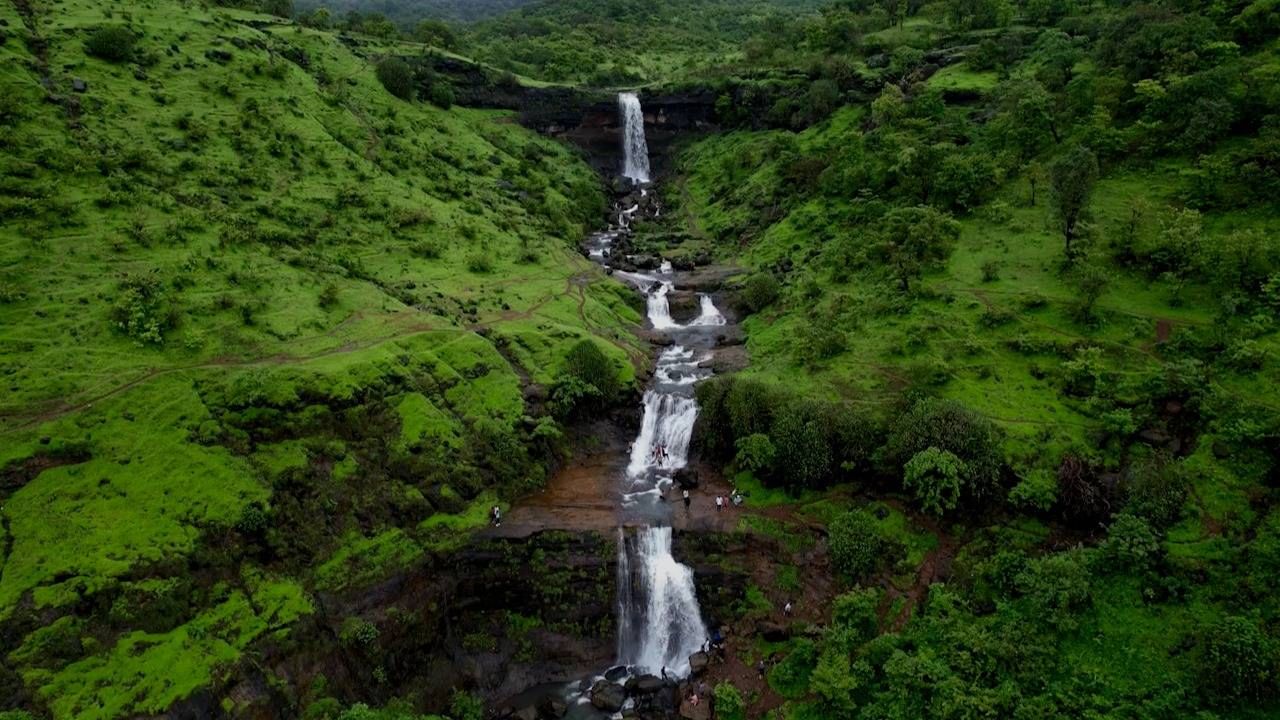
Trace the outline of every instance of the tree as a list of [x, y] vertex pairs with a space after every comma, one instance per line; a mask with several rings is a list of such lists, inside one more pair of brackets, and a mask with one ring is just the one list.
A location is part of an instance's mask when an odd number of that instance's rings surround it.
[[261, 12], [283, 18], [288, 18], [292, 16], [294, 11], [293, 0], [262, 0], [261, 7]]
[[448, 50], [454, 50], [457, 46], [457, 38], [451, 27], [443, 21], [431, 19], [427, 19], [419, 22], [414, 28], [413, 37], [418, 42]]
[[1162, 271], [1161, 276], [1174, 284], [1173, 303], [1178, 305], [1184, 285], [1201, 266], [1204, 253], [1202, 222], [1200, 213], [1192, 209], [1180, 209], [1161, 219], [1156, 245], [1150, 254], [1150, 261], [1154, 267]]
[[593, 340], [583, 339], [570, 348], [565, 360], [565, 372], [570, 375], [598, 389], [604, 397], [611, 399], [621, 389], [616, 368]]
[[386, 57], [376, 65], [376, 76], [386, 90], [396, 97], [408, 101], [412, 101], [414, 97], [414, 72], [403, 59], [396, 57]]
[[[882, 460], [894, 470], [905, 472], [905, 466], [919, 453], [933, 448], [939, 451], [946, 451], [963, 462], [958, 472], [963, 480], [963, 494], [969, 498], [977, 499], [992, 495], [998, 483], [1003, 462], [996, 428], [991, 422], [954, 401], [925, 398], [916, 403], [896, 421], [882, 450]], [[929, 467], [922, 462], [921, 468]]]
[[949, 254], [952, 244], [959, 237], [959, 224], [948, 215], [926, 206], [898, 208], [889, 212], [881, 222], [878, 234], [877, 250], [881, 259], [890, 266], [904, 292], [910, 290], [910, 279], [920, 276], [927, 262], [943, 259]]
[[1079, 233], [1081, 220], [1086, 210], [1099, 173], [1097, 159], [1089, 149], [1081, 145], [1076, 145], [1052, 163], [1050, 167], [1050, 182], [1053, 194], [1053, 209], [1065, 242], [1065, 253], [1069, 261], [1075, 258], [1073, 244]]
[[1111, 277], [1109, 272], [1100, 264], [1092, 263], [1085, 263], [1077, 268], [1069, 275], [1078, 292], [1073, 304], [1072, 313], [1077, 321], [1086, 324], [1094, 324], [1099, 320], [1096, 311], [1096, 305], [1109, 286]]
[[830, 477], [832, 469], [832, 451], [827, 443], [820, 415], [809, 402], [789, 402], [775, 418], [770, 434], [776, 448], [775, 462], [783, 481], [788, 489], [795, 491], [805, 488], [818, 488]]
[[1220, 283], [1247, 293], [1256, 293], [1271, 275], [1280, 269], [1280, 241], [1271, 235], [1252, 230], [1239, 230], [1228, 235], [1219, 243], [1213, 256], [1213, 263]]
[[776, 450], [768, 435], [758, 433], [740, 438], [736, 441], [737, 453], [735, 459], [735, 463], [739, 469], [748, 471], [758, 475], [767, 474], [773, 466], [776, 454]]
[[136, 39], [132, 32], [121, 26], [109, 26], [96, 29], [86, 41], [85, 50], [88, 55], [114, 63], [124, 62], [131, 59]]
[[956, 508], [959, 502], [964, 482], [965, 467], [964, 462], [950, 452], [933, 446], [914, 454], [904, 467], [904, 487], [914, 493], [916, 499], [925, 511], [940, 516]]
[[882, 553], [884, 544], [878, 532], [874, 518], [864, 510], [853, 510], [841, 514], [831, 521], [828, 527], [828, 540], [833, 566], [838, 572], [856, 582], [864, 578], [875, 570]]
[[1030, 190], [1029, 199], [1029, 205], [1035, 208], [1037, 200], [1037, 187], [1042, 184], [1045, 178], [1045, 170], [1042, 164], [1033, 160], [1026, 167], [1025, 171]]
[[1056, 142], [1059, 138], [1057, 126], [1054, 118], [1052, 98], [1043, 86], [1035, 80], [1019, 79], [1002, 84], [998, 92], [999, 114], [991, 126], [996, 136], [1004, 146], [1016, 152], [1019, 161], [1028, 161], [1051, 139]]

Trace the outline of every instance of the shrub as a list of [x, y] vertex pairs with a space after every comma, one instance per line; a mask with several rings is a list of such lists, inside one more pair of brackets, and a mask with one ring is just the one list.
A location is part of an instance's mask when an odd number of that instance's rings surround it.
[[780, 293], [780, 285], [773, 275], [766, 273], [756, 273], [747, 279], [737, 294], [737, 305], [744, 311], [748, 313], [757, 313], [776, 302]]
[[377, 78], [388, 92], [394, 96], [403, 100], [412, 101], [414, 96], [414, 84], [413, 71], [405, 61], [397, 57], [389, 57], [380, 61], [375, 70]]
[[951, 452], [930, 447], [915, 454], [904, 466], [904, 487], [912, 492], [924, 510], [939, 516], [956, 508], [959, 502], [963, 484], [963, 476], [966, 470], [964, 462]]
[[132, 57], [136, 39], [134, 35], [127, 28], [119, 26], [100, 27], [92, 33], [85, 44], [85, 50], [88, 55], [110, 62], [122, 62], [127, 61]]
[[773, 466], [776, 454], [776, 450], [769, 436], [761, 433], [756, 433], [745, 437], [739, 438], [736, 442], [737, 453], [735, 459], [735, 463], [739, 469], [745, 470], [758, 475], [767, 475]]
[[456, 100], [455, 92], [448, 82], [438, 81], [431, 84], [429, 96], [429, 101], [433, 104], [443, 109], [450, 109]]
[[1259, 629], [1256, 622], [1240, 617], [1226, 617], [1217, 622], [1207, 633], [1204, 651], [1205, 667], [1202, 676], [1209, 692], [1221, 702], [1231, 704], [1244, 700], [1258, 700], [1275, 693], [1277, 677], [1276, 673], [1277, 653], [1276, 644]]
[[1090, 584], [1090, 572], [1082, 553], [1077, 551], [1051, 554], [1031, 561], [1016, 577], [1017, 590], [1029, 601], [1031, 608], [1029, 615], [1061, 630], [1070, 630], [1076, 627], [1075, 613], [1091, 604], [1092, 592]]
[[344, 647], [357, 647], [374, 645], [380, 635], [377, 627], [370, 622], [361, 618], [352, 616], [345, 619], [339, 633], [339, 640]]
[[856, 582], [862, 580], [876, 569], [884, 544], [880, 537], [873, 517], [864, 510], [853, 510], [837, 516], [828, 526], [828, 537], [829, 549], [833, 565], [836, 571]]
[[597, 388], [607, 398], [612, 398], [620, 388], [616, 369], [613, 364], [594, 342], [583, 338], [570, 349], [565, 358], [565, 373]]
[[714, 689], [714, 709], [716, 718], [727, 720], [745, 720], [745, 711], [746, 707], [743, 698], [735, 686], [729, 682], [719, 682]]
[[1009, 500], [1017, 507], [1045, 512], [1052, 508], [1057, 500], [1058, 494], [1057, 479], [1052, 472], [1037, 469], [1029, 472], [1009, 493]]
[[1108, 530], [1108, 535], [1102, 546], [1103, 554], [1111, 564], [1120, 569], [1129, 570], [1144, 570], [1159, 550], [1159, 541], [1151, 526], [1142, 518], [1128, 514], [1121, 514], [1116, 516]]
[[468, 256], [467, 261], [467, 267], [468, 271], [478, 274], [487, 274], [493, 272], [495, 268], [493, 260], [488, 253], [481, 251], [477, 251]]
[[161, 345], [164, 341], [164, 332], [174, 326], [176, 313], [171, 306], [164, 286], [155, 274], [128, 275], [120, 284], [121, 295], [112, 309], [112, 319], [118, 329], [141, 344]]
[[1160, 455], [1133, 462], [1127, 469], [1121, 481], [1121, 491], [1124, 497], [1124, 512], [1145, 519], [1153, 528], [1164, 529], [1176, 523], [1181, 516], [1187, 498], [1189, 484], [1181, 465]]
[[883, 458], [894, 470], [904, 470], [907, 463], [919, 453], [932, 448], [950, 453], [961, 461], [962, 495], [967, 499], [976, 499], [992, 495], [998, 483], [1002, 459], [997, 430], [989, 421], [954, 401], [926, 398], [917, 402], [895, 422], [883, 451]]

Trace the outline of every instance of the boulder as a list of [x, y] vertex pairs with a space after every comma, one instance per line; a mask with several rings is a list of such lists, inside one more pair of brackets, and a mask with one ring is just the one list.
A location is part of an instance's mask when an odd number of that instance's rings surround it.
[[608, 669], [604, 674], [605, 679], [611, 682], [616, 682], [627, 677], [628, 673], [628, 667], [621, 665]]
[[623, 687], [615, 682], [611, 682], [602, 680], [593, 686], [590, 695], [590, 700], [593, 706], [600, 710], [612, 713], [620, 711], [626, 700], [626, 693]]
[[515, 720], [538, 720], [538, 710], [532, 705], [527, 705], [516, 710], [510, 716]]
[[84, 79], [76, 77], [72, 81], [72, 87], [75, 92], [80, 93], [85, 93], [88, 89], [87, 83]]
[[652, 694], [661, 690], [664, 686], [664, 681], [660, 678], [651, 674], [647, 674], [636, 678], [634, 692], [642, 694]]
[[699, 651], [694, 653], [689, 657], [690, 671], [692, 675], [699, 675], [705, 671], [709, 663], [709, 658], [707, 653]]
[[699, 485], [699, 476], [697, 471], [686, 468], [681, 468], [673, 474], [672, 479], [678, 484], [681, 489], [689, 490], [696, 489]]

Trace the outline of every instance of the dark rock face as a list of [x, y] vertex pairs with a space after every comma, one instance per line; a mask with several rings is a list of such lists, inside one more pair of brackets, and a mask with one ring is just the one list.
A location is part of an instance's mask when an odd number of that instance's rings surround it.
[[[607, 176], [617, 175], [622, 162], [622, 128], [615, 94], [567, 87], [525, 87], [512, 77], [485, 67], [454, 58], [439, 56], [430, 58], [404, 58], [409, 63], [420, 66], [427, 64], [433, 72], [448, 79], [454, 89], [457, 103], [464, 106], [517, 110], [521, 124], [543, 133], [568, 140], [586, 151], [591, 165]], [[656, 175], [665, 171], [670, 147], [677, 136], [691, 132], [706, 132], [716, 129], [715, 107], [716, 93], [710, 89], [686, 92], [641, 96], [652, 169]], [[419, 72], [418, 76], [429, 82], [430, 73]]]
[[[588, 676], [610, 663], [614, 654], [613, 623], [616, 557], [613, 541], [592, 533], [546, 531], [523, 539], [477, 538], [455, 552], [431, 557], [372, 586], [317, 595], [315, 615], [291, 637], [287, 646], [262, 648], [254, 668], [242, 668], [235, 685], [215, 691], [212, 697], [235, 696], [244, 700], [246, 717], [289, 717], [301, 714], [293, 699], [280, 696], [264, 677], [288, 678], [290, 687], [306, 687], [323, 674], [333, 696], [343, 701], [381, 704], [393, 697], [417, 697], [426, 711], [444, 710], [455, 687], [474, 692], [490, 703], [515, 695], [526, 688]], [[376, 641], [354, 645], [341, 642], [343, 624], [354, 617], [377, 628]], [[537, 720], [540, 710], [536, 702], [513, 702], [507, 712], [524, 720]], [[524, 620], [512, 623], [512, 612]]]

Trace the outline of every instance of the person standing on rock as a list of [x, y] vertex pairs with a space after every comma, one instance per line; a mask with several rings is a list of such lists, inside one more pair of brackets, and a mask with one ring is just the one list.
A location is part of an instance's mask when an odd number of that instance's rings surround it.
[[717, 512], [723, 510], [723, 500], [722, 496], [718, 495], [715, 498], [715, 504]]
[[682, 493], [684, 505], [686, 509], [686, 512], [688, 512], [691, 506], [691, 498], [688, 490], [686, 488]]

